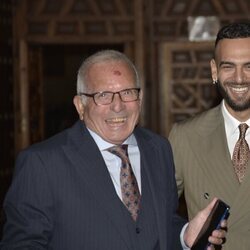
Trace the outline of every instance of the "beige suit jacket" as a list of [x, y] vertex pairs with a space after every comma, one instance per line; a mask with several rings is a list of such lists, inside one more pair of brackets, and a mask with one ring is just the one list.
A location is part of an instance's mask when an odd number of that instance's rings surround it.
[[239, 184], [233, 169], [230, 155], [227, 144], [224, 122], [220, 105], [210, 110], [185, 121], [174, 125], [170, 133], [169, 138], [173, 149], [176, 172], [176, 178], [179, 196], [184, 191], [188, 211], [189, 219], [193, 218], [199, 210], [203, 209], [214, 197], [218, 197], [230, 205], [231, 209], [228, 221], [228, 228], [227, 239], [222, 250], [250, 250], [250, 164], [248, 164], [248, 171], [242, 184]]

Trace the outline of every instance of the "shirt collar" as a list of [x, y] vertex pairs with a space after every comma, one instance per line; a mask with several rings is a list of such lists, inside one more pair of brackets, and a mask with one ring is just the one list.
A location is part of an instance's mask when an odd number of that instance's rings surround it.
[[[106, 149], [111, 147], [115, 145], [113, 144], [108, 142], [103, 139], [96, 133], [88, 128], [87, 128], [90, 133], [90, 134], [96, 143], [100, 151], [106, 150]], [[134, 134], [132, 134], [121, 144], [127, 144], [133, 146], [137, 146], [137, 142], [135, 137]]]
[[[227, 130], [229, 135], [233, 135], [234, 133], [238, 132], [238, 127], [242, 122], [239, 121], [230, 114], [227, 109], [225, 105], [225, 101], [223, 99], [221, 107], [226, 129]], [[247, 123], [248, 126], [250, 126], [250, 119], [249, 119], [244, 123]]]

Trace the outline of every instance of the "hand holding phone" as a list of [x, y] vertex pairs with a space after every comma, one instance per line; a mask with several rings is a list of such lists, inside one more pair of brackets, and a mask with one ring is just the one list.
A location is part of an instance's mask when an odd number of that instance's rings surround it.
[[229, 217], [229, 212], [230, 208], [227, 204], [220, 200], [217, 200], [212, 210], [204, 224], [197, 237], [192, 247], [191, 246], [191, 250], [206, 250], [207, 248], [210, 244], [208, 241], [209, 236], [211, 235], [213, 231], [220, 228], [220, 224], [222, 220], [227, 219], [228, 215]]

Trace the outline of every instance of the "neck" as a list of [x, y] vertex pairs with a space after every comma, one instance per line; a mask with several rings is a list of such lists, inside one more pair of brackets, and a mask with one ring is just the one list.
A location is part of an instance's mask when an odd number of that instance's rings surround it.
[[249, 118], [250, 120], [250, 109], [248, 109], [241, 111], [236, 111], [231, 108], [231, 106], [230, 108], [226, 102], [225, 105], [225, 106], [229, 113], [236, 119], [241, 122], [246, 122]]

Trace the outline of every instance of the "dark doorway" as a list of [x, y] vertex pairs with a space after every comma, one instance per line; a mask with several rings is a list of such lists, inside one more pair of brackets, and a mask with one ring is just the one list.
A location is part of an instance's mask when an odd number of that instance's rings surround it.
[[42, 47], [43, 61], [43, 81], [44, 125], [44, 137], [47, 138], [66, 128], [70, 127], [78, 118], [78, 115], [73, 104], [73, 98], [76, 93], [76, 82], [78, 69], [84, 59], [98, 50], [107, 49], [115, 49], [122, 52], [124, 50], [123, 45], [109, 45], [47, 45]]

